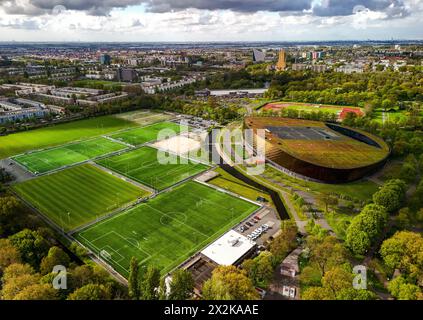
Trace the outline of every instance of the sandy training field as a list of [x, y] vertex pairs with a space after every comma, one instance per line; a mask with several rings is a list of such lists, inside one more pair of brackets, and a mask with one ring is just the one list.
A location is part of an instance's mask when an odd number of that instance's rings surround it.
[[171, 138], [157, 142], [153, 144], [154, 147], [161, 150], [166, 151], [179, 155], [184, 155], [194, 151], [200, 150], [201, 146], [201, 137], [192, 135], [188, 136], [179, 135]]

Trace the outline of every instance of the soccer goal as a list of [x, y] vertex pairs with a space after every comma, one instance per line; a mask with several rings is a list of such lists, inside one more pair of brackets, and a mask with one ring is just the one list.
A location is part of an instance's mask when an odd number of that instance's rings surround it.
[[100, 252], [100, 256], [105, 259], [107, 260], [111, 260], [112, 258], [111, 254], [106, 250], [101, 250]]

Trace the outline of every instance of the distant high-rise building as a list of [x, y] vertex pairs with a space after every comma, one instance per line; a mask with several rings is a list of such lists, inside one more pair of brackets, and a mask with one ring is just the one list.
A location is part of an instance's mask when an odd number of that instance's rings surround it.
[[264, 62], [265, 60], [265, 56], [266, 56], [264, 52], [260, 50], [256, 49], [253, 49], [253, 62]]
[[111, 59], [110, 55], [106, 54], [102, 54], [100, 57], [100, 63], [103, 65], [110, 65], [111, 63]]
[[281, 49], [279, 52], [279, 58], [276, 66], [276, 70], [279, 71], [284, 71], [286, 68], [286, 54], [285, 50]]
[[137, 76], [137, 74], [135, 70], [133, 69], [129, 69], [119, 68], [117, 71], [116, 77], [119, 82], [132, 82], [136, 80]]
[[308, 60], [312, 60], [312, 52], [306, 52], [306, 59]]

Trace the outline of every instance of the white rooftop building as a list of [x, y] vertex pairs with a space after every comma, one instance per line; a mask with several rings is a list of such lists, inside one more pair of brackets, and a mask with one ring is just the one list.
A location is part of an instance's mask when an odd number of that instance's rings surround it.
[[220, 265], [228, 266], [229, 265], [234, 265], [241, 261], [244, 257], [250, 253], [252, 249], [256, 247], [256, 243], [250, 240], [244, 236], [233, 230], [231, 230], [204, 249], [201, 253], [208, 258]]

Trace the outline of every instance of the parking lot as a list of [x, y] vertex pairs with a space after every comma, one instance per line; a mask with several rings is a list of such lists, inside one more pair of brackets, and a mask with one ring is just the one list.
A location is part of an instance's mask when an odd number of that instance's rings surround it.
[[238, 225], [234, 230], [242, 234], [259, 245], [263, 244], [272, 236], [279, 231], [280, 227], [280, 222], [276, 215], [275, 209], [265, 207], [261, 210]]
[[0, 160], [0, 168], [3, 168], [13, 176], [13, 182], [17, 183], [22, 182], [23, 182], [34, 177], [34, 175], [30, 173], [30, 172], [26, 170], [20, 165], [14, 161], [10, 159], [3, 159], [5, 160]]

